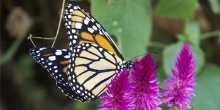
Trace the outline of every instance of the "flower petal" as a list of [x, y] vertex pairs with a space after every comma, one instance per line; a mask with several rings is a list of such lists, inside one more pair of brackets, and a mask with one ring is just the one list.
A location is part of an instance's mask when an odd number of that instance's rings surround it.
[[124, 69], [126, 70], [124, 70], [117, 75], [119, 76], [117, 76], [113, 79], [111, 83], [108, 87], [107, 94], [105, 96], [101, 97], [101, 103], [100, 107], [105, 110], [127, 110], [129, 109], [128, 105], [129, 105], [130, 100], [127, 94], [129, 91], [129, 86], [128, 77], [129, 73], [128, 70]]
[[191, 102], [190, 102], [193, 95], [194, 95], [195, 81], [195, 60], [192, 54], [192, 52], [188, 43], [184, 43], [183, 47], [180, 53], [177, 58], [176, 63], [177, 64], [173, 67], [171, 76], [165, 81], [165, 87], [163, 93], [163, 99], [166, 104], [170, 107], [176, 106], [180, 109], [178, 110], [184, 110], [191, 107], [190, 106]]
[[156, 67], [153, 60], [152, 56], [149, 54], [147, 54], [144, 58], [139, 60], [134, 63], [131, 80], [131, 91], [130, 95], [132, 99], [131, 105], [133, 110], [158, 110], [162, 109], [158, 106], [161, 104], [159, 97], [159, 88], [158, 83], [156, 77]]

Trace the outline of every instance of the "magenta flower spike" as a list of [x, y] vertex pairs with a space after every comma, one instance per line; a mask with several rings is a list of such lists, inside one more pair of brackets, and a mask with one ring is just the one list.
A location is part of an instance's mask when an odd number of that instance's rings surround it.
[[131, 77], [131, 89], [130, 96], [132, 100], [131, 103], [131, 109], [134, 110], [161, 110], [160, 106], [161, 102], [159, 98], [159, 88], [158, 83], [156, 77], [156, 67], [153, 60], [152, 56], [149, 54], [148, 53], [145, 57], [139, 60], [137, 60], [134, 64]]
[[163, 93], [163, 101], [169, 106], [167, 107], [172, 107], [176, 106], [179, 110], [185, 110], [189, 108], [191, 108], [191, 100], [193, 95], [194, 97], [195, 81], [195, 60], [192, 54], [192, 52], [188, 43], [184, 43], [183, 47], [181, 51], [176, 60], [176, 64], [175, 65], [172, 69], [172, 73], [170, 77], [165, 81], [165, 87]]
[[121, 71], [112, 81], [110, 85], [108, 87], [107, 94], [105, 96], [101, 97], [101, 102], [100, 106], [102, 109], [103, 110], [129, 110], [129, 107], [128, 107], [130, 99], [129, 98], [127, 94], [128, 94], [129, 90], [129, 82], [128, 78], [129, 74], [128, 70], [124, 69], [126, 70]]

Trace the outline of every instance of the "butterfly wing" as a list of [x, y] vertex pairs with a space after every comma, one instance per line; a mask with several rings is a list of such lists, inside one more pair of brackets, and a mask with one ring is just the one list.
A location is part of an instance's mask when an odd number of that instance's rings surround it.
[[71, 100], [75, 100], [77, 98], [77, 94], [74, 92], [73, 92], [71, 87], [69, 86], [67, 78], [67, 66], [70, 62], [70, 55], [68, 50], [67, 49], [63, 49], [45, 48], [34, 48], [30, 50], [30, 54], [36, 62], [40, 64], [42, 67], [48, 71], [50, 75], [56, 82], [57, 87]]
[[120, 51], [116, 44], [105, 30], [92, 16], [87, 13], [73, 2], [69, 2], [66, 7], [65, 10], [64, 14], [65, 26], [67, 33], [69, 37], [70, 43], [69, 42], [70, 50], [71, 50], [76, 46], [79, 44], [86, 43], [95, 43], [101, 47], [109, 51], [123, 59], [123, 58]]
[[[91, 16], [84, 11], [78, 6], [74, 5], [74, 2], [69, 2], [65, 9], [64, 15], [65, 23], [65, 27], [67, 31], [69, 42], [69, 52], [65, 49], [60, 50], [62, 55], [55, 53], [59, 50], [50, 48], [48, 49], [35, 49], [31, 51], [32, 57], [46, 69], [56, 81], [58, 87], [69, 97], [74, 100], [77, 99], [83, 101], [87, 101], [92, 100], [99, 96], [106, 90], [106, 86], [110, 83], [111, 79], [123, 68], [127, 66], [123, 60], [123, 58], [116, 44], [115, 43], [101, 25]], [[59, 69], [52, 69], [55, 65]]]
[[92, 100], [99, 96], [106, 90], [106, 86], [109, 84], [111, 80], [121, 69], [125, 67], [121, 58], [118, 56], [114, 54], [109, 52], [103, 48], [96, 44], [92, 43], [84, 43], [77, 46], [73, 49], [73, 53], [71, 55], [71, 63], [69, 67], [70, 67], [68, 75], [69, 82], [71, 85], [73, 90], [81, 97], [80, 101], [85, 101]]
[[66, 49], [43, 48], [36, 48], [30, 50], [30, 54], [36, 62], [40, 64], [43, 68], [47, 70], [52, 77], [55, 80], [58, 87], [69, 99], [74, 100], [79, 100], [83, 102], [95, 99], [99, 96], [105, 91], [107, 86], [118, 71], [125, 67], [121, 58], [107, 51], [103, 48], [95, 44], [88, 43], [84, 43], [75, 47], [71, 53]]

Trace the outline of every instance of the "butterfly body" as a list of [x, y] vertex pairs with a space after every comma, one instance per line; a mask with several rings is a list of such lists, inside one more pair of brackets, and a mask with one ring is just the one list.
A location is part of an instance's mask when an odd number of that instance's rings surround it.
[[100, 95], [105, 92], [107, 86], [118, 72], [125, 68], [129, 68], [132, 64], [129, 62], [125, 62], [115, 42], [111, 38], [101, 25], [91, 16], [85, 12], [79, 7], [70, 2], [66, 6], [64, 14], [65, 27], [67, 31], [69, 45], [69, 49], [44, 48], [35, 48], [30, 50], [30, 54], [37, 63], [41, 64], [41, 66], [47, 70], [55, 81], [58, 87], [69, 99], [73, 100], [88, 101], [96, 99]]

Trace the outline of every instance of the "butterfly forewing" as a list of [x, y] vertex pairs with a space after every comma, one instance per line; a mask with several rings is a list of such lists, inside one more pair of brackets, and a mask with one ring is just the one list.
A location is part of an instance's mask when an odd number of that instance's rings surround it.
[[83, 43], [95, 43], [101, 47], [109, 51], [123, 59], [123, 58], [117, 46], [114, 41], [113, 41], [109, 35], [104, 29], [92, 16], [88, 14], [82, 9], [78, 6], [73, 3], [75, 2], [69, 2], [66, 7], [65, 10], [64, 15], [65, 23], [65, 27], [70, 40], [69, 45], [71, 50], [76, 46]]

